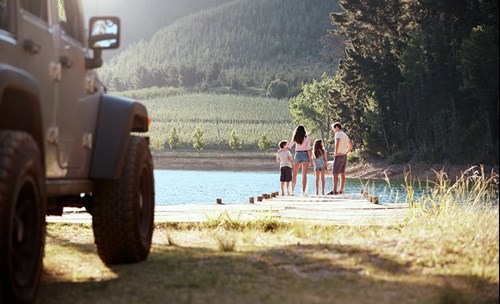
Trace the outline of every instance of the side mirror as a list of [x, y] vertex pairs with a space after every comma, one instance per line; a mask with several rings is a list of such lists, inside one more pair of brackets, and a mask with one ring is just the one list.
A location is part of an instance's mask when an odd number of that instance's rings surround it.
[[111, 49], [115, 49], [119, 47], [120, 43], [120, 19], [117, 17], [91, 17], [89, 24], [89, 48], [96, 50]]

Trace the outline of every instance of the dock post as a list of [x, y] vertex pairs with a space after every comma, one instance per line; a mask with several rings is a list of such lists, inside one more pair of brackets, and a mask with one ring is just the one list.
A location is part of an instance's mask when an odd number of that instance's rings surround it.
[[263, 196], [257, 196], [257, 201], [262, 202], [263, 200]]
[[252, 196], [250, 197], [249, 198], [249, 204], [254, 204], [254, 197]]
[[221, 198], [217, 198], [216, 201], [217, 204], [222, 204], [222, 199]]

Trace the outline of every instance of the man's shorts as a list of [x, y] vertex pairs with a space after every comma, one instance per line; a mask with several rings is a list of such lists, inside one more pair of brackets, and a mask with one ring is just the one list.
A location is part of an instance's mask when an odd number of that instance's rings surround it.
[[297, 151], [295, 154], [294, 162], [295, 164], [302, 163], [308, 163], [310, 162], [309, 155], [307, 151]]
[[281, 167], [280, 170], [281, 174], [280, 175], [280, 181], [283, 182], [288, 182], [292, 181], [292, 168], [287, 166], [283, 166], [285, 167]]
[[339, 156], [335, 156], [333, 162], [333, 166], [332, 173], [334, 174], [338, 174], [345, 173], [347, 159], [347, 155], [337, 155]]

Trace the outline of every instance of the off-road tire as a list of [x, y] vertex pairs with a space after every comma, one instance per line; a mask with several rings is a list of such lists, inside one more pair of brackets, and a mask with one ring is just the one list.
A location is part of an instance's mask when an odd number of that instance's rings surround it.
[[139, 137], [131, 136], [128, 144], [127, 153], [122, 173], [118, 180], [107, 180], [95, 181], [92, 210], [94, 236], [98, 254], [103, 262], [108, 264], [135, 263], [146, 259], [149, 254], [153, 232], [154, 216], [154, 188], [153, 165], [152, 157], [146, 139]]
[[14, 131], [0, 131], [0, 303], [30, 303], [34, 301], [39, 284], [43, 261], [45, 238], [45, 225], [46, 203], [44, 184], [44, 174], [41, 154], [37, 144], [28, 133]]

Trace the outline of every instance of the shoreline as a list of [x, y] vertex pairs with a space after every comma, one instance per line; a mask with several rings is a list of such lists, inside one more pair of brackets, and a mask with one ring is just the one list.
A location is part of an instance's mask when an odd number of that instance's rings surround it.
[[[391, 164], [386, 161], [373, 161], [375, 162], [357, 163], [348, 163], [346, 169], [346, 178], [352, 178], [375, 179], [384, 179], [387, 177], [391, 179], [404, 179], [409, 171], [409, 179], [432, 180], [436, 180], [441, 173], [451, 179], [460, 177], [462, 173], [474, 166], [458, 165], [428, 164], [424, 163], [408, 164]], [[249, 156], [229, 157], [225, 156], [221, 157], [208, 156], [189, 157], [154, 155], [153, 158], [155, 169], [174, 170], [240, 171], [279, 171], [279, 165], [273, 157], [253, 157]], [[498, 166], [492, 167], [485, 167], [485, 174], [490, 174], [492, 169], [498, 173]], [[309, 174], [313, 174], [313, 170], [309, 169]]]

